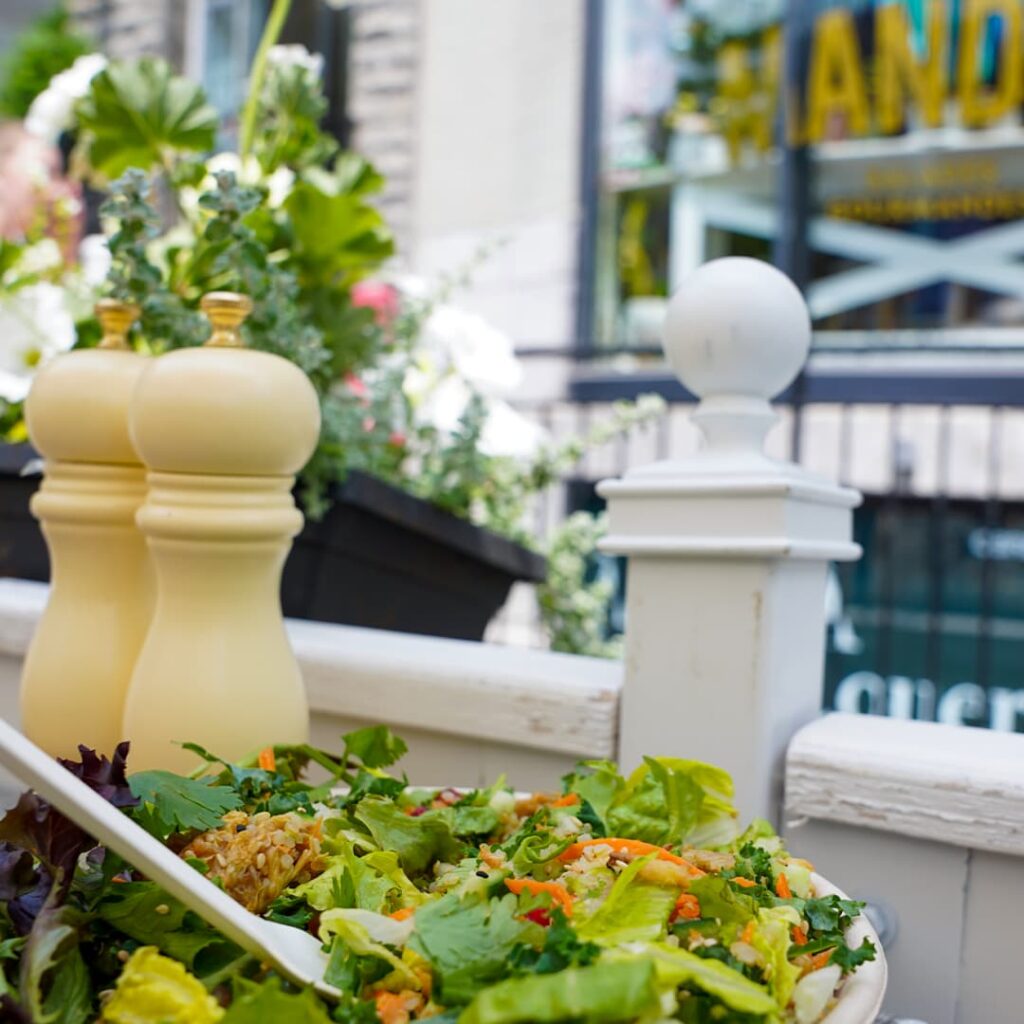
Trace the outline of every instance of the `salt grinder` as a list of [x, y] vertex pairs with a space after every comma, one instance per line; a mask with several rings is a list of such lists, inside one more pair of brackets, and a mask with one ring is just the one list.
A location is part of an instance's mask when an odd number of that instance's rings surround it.
[[23, 669], [20, 698], [23, 729], [27, 736], [54, 756], [76, 756], [79, 742], [110, 755], [122, 737], [122, 713], [128, 684], [149, 623], [152, 603], [152, 577], [145, 541], [135, 526], [135, 515], [146, 494], [145, 473], [128, 432], [128, 409], [134, 389], [149, 360], [130, 349], [125, 336], [140, 312], [134, 304], [104, 298], [95, 307], [104, 334], [97, 348], [76, 350], [58, 357], [37, 372], [24, 409], [31, 442], [44, 458], [44, 480], [31, 502], [32, 513], [40, 521], [50, 554], [52, 583], [48, 603], [32, 640]]
[[136, 518], [156, 566], [157, 598], [152, 622], [132, 677], [124, 712], [124, 735], [131, 740], [133, 769], [194, 767], [195, 757], [179, 748], [180, 741], [197, 741], [223, 758], [237, 759], [272, 742], [303, 742], [308, 736], [308, 708], [299, 669], [284, 628], [279, 593], [282, 566], [303, 519], [291, 496], [295, 475], [312, 454], [319, 432], [319, 407], [315, 391], [304, 373], [282, 357], [244, 348], [239, 329], [253, 306], [247, 296], [214, 291], [200, 301], [214, 329], [204, 347], [172, 351], [153, 360], [140, 380], [129, 411], [132, 438], [148, 471], [148, 495]]

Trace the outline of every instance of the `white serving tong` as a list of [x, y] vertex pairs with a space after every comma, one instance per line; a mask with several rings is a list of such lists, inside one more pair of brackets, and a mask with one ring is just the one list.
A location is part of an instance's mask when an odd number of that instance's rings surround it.
[[322, 996], [336, 1002], [343, 993], [323, 980], [327, 957], [316, 938], [301, 929], [265, 920], [251, 913], [44, 752], [5, 721], [0, 718], [0, 762], [19, 779], [101, 843], [110, 848], [250, 954], [273, 964], [282, 974], [298, 984], [312, 986]]

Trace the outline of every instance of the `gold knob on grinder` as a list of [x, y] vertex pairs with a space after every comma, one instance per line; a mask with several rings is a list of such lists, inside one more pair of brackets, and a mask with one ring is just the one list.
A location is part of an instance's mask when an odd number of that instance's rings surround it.
[[127, 334], [131, 327], [139, 317], [141, 312], [140, 307], [134, 303], [105, 297], [95, 304], [94, 311], [101, 325], [102, 337], [97, 346], [102, 349], [129, 349]]
[[252, 311], [253, 305], [251, 298], [242, 294], [231, 292], [210, 292], [203, 296], [200, 302], [200, 308], [210, 321], [213, 328], [212, 334], [205, 344], [210, 347], [243, 347], [244, 343], [239, 328]]

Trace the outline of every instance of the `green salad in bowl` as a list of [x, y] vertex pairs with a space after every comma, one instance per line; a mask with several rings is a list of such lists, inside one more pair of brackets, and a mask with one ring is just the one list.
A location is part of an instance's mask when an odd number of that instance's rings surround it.
[[417, 789], [392, 770], [406, 746], [383, 726], [348, 733], [340, 756], [304, 745], [269, 748], [238, 765], [190, 743], [198, 768], [188, 777], [160, 771], [129, 772], [127, 743], [108, 759], [85, 748], [66, 767], [250, 911], [317, 936], [329, 956], [325, 979], [344, 993], [336, 1005], [293, 985], [241, 950], [34, 794], [25, 793], [0, 823], [0, 1020], [116, 1024], [306, 1024], [432, 1021], [471, 1024], [642, 1022], [808, 1024], [840, 1016], [865, 973], [883, 966], [860, 907], [816, 877], [809, 863], [791, 856], [766, 821], [739, 828], [728, 774], [708, 764], [673, 758], [649, 758], [628, 776], [608, 761], [584, 762], [549, 793], [515, 793], [501, 779], [487, 789]]

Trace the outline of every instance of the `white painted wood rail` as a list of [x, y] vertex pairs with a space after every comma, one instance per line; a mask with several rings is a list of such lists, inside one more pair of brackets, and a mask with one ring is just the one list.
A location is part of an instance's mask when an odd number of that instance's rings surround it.
[[[409, 743], [412, 751], [404, 765], [413, 781], [453, 780], [468, 785], [490, 782], [504, 771], [519, 788], [549, 786], [583, 757], [615, 757], [618, 705], [623, 673], [621, 662], [319, 623], [288, 620], [287, 627], [303, 673], [311, 706], [313, 741], [334, 748], [341, 733], [364, 724], [388, 721]], [[18, 721], [17, 694], [23, 656], [45, 603], [48, 588], [42, 583], [0, 578], [0, 713], [10, 721]]]
[[793, 738], [787, 758], [785, 806], [787, 835], [792, 846], [841, 881], [848, 892], [872, 903], [889, 960], [888, 1012], [937, 1024], [1019, 1024], [1024, 1018], [1018, 971], [1024, 949], [1018, 922], [1024, 919], [1024, 736], [963, 727], [835, 713], [808, 725]]

